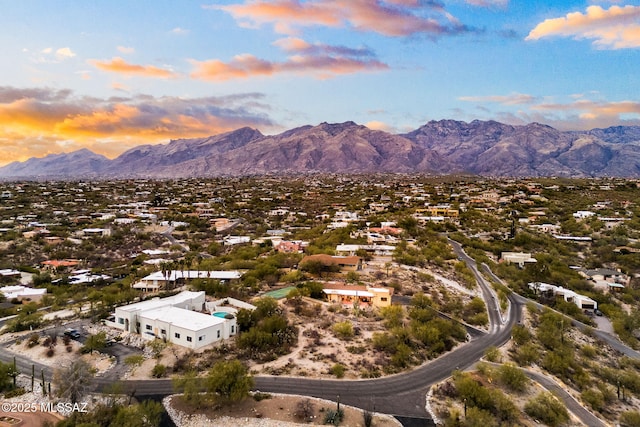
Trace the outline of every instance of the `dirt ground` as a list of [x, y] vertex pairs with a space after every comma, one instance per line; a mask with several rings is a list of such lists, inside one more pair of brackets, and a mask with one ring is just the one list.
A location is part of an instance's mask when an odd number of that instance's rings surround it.
[[0, 411], [0, 427], [36, 427], [41, 426], [48, 422], [54, 424], [63, 419], [63, 418], [52, 413], [40, 412], [28, 413], [24, 412], [16, 413], [8, 413]]
[[[180, 396], [173, 396], [165, 401], [165, 405], [171, 408], [177, 414], [178, 427], [186, 427], [200, 424], [204, 422], [208, 425], [216, 425], [216, 421], [224, 425], [250, 425], [257, 422], [261, 425], [260, 420], [271, 420], [302, 425], [323, 425], [327, 411], [337, 409], [337, 403], [319, 399], [296, 396], [276, 395], [270, 395], [272, 397], [258, 401], [250, 397], [241, 402], [228, 407], [195, 411], [181, 400]], [[344, 412], [344, 418], [339, 425], [349, 427], [359, 427], [364, 426], [363, 410], [341, 404], [340, 409]], [[383, 427], [401, 426], [394, 418], [381, 414], [373, 414], [373, 425]], [[311, 410], [307, 413], [311, 415], [307, 422], [303, 419], [295, 415], [300, 402], [309, 402]], [[190, 419], [189, 415], [195, 415]]]

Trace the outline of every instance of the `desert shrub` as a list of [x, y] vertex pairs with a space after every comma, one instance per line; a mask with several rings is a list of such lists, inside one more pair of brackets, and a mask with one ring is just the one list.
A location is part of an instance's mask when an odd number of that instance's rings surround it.
[[354, 336], [354, 331], [353, 324], [349, 321], [343, 321], [333, 325], [332, 330], [333, 332], [338, 338], [348, 340]]
[[255, 392], [253, 395], [253, 399], [258, 402], [259, 402], [266, 399], [270, 399], [272, 396], [271, 394], [267, 393], [259, 392]]
[[619, 419], [621, 427], [640, 427], [640, 411], [628, 411], [621, 414]]
[[540, 353], [538, 349], [534, 344], [529, 343], [518, 347], [514, 356], [514, 360], [521, 366], [529, 366], [534, 363], [538, 361], [540, 357]]
[[334, 410], [331, 409], [327, 411], [325, 415], [324, 424], [339, 425], [342, 420], [344, 416], [344, 413], [342, 409]]
[[167, 367], [165, 365], [161, 364], [156, 364], [153, 368], [151, 374], [152, 377], [156, 378], [160, 378], [165, 377], [167, 371]]
[[50, 358], [51, 356], [52, 358], [55, 353], [55, 351], [53, 347], [49, 347], [48, 349], [47, 347], [46, 353], [45, 351], [46, 356]]
[[498, 370], [501, 383], [511, 390], [514, 391], [522, 392], [526, 390], [529, 380], [523, 371], [512, 364], [508, 363], [501, 366]]
[[589, 388], [591, 389], [584, 390], [581, 394], [582, 400], [586, 402], [593, 410], [598, 411], [602, 411], [605, 402], [603, 394], [597, 389]]
[[338, 378], [343, 378], [345, 373], [345, 366], [341, 364], [337, 363], [331, 367], [330, 372]]
[[583, 356], [592, 359], [596, 356], [596, 350], [593, 346], [586, 344], [585, 344], [580, 349]]
[[303, 422], [309, 422], [313, 420], [315, 413], [314, 406], [310, 399], [304, 399], [297, 402], [294, 414], [295, 418]]
[[522, 345], [528, 343], [531, 338], [531, 334], [527, 328], [523, 325], [515, 325], [512, 329], [512, 337], [514, 341], [517, 345]]
[[31, 348], [39, 344], [40, 336], [36, 333], [34, 333], [30, 335], [27, 341], [27, 347]]
[[569, 421], [569, 415], [567, 410], [563, 403], [558, 400], [551, 392], [542, 392], [528, 401], [525, 405], [524, 409], [527, 414], [533, 418], [539, 420], [552, 427], [558, 426]]
[[464, 424], [460, 424], [466, 427], [499, 427], [499, 423], [491, 413], [492, 412], [475, 407], [469, 407], [466, 412], [466, 416], [464, 419]]
[[363, 346], [347, 346], [346, 348], [349, 353], [356, 354], [363, 354], [367, 351], [367, 347]]
[[500, 351], [497, 347], [493, 346], [490, 346], [485, 352], [485, 357], [488, 361], [493, 362], [499, 362], [500, 360]]
[[141, 365], [144, 361], [145, 360], [144, 356], [140, 355], [132, 355], [125, 358], [125, 364], [129, 366], [137, 366]]

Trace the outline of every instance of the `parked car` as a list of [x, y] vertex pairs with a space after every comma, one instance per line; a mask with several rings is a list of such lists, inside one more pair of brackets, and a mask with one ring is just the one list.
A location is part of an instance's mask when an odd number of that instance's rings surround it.
[[73, 339], [77, 339], [81, 337], [81, 334], [75, 329], [69, 328], [64, 331], [64, 335], [68, 336]]

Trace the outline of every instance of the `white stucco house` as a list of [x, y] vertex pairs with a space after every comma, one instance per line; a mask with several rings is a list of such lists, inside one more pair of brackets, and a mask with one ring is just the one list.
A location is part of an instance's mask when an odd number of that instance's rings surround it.
[[590, 309], [594, 310], [597, 309], [597, 302], [589, 297], [579, 294], [571, 290], [562, 287], [540, 282], [530, 282], [528, 284], [529, 288], [537, 292], [551, 292], [556, 296], [562, 297], [565, 301], [574, 303], [581, 309]]
[[126, 332], [140, 334], [143, 338], [150, 339], [159, 338], [194, 350], [233, 336], [237, 334], [237, 327], [236, 318], [233, 313], [217, 311], [210, 314], [206, 311], [205, 292], [198, 292], [184, 291], [176, 295], [162, 299], [156, 298], [116, 308], [113, 318], [104, 324]]
[[218, 280], [225, 283], [233, 281], [241, 278], [243, 273], [235, 270], [223, 271], [209, 271], [187, 270], [183, 271], [179, 270], [169, 270], [165, 271], [157, 271], [148, 275], [134, 283], [131, 287], [147, 292], [156, 292], [162, 289], [167, 289], [176, 287], [188, 280], [199, 279], [207, 279]]

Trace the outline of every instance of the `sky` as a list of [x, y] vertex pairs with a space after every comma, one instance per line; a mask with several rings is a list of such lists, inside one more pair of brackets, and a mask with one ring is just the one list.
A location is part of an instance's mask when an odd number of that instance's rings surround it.
[[273, 135], [298, 126], [349, 121], [394, 133], [409, 132], [432, 120], [493, 120], [515, 125], [538, 122], [564, 130], [582, 130], [621, 125], [640, 125], [640, 1], [478, 0], [229, 0], [214, 1], [124, 0], [2, 0], [0, 47], [0, 164], [86, 148], [112, 158], [137, 145], [167, 143], [172, 139], [204, 137], [248, 126]]

